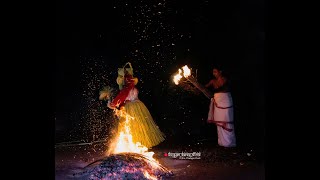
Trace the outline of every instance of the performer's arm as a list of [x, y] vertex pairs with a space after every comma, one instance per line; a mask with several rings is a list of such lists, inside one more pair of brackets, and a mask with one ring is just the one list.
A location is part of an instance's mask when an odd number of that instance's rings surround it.
[[107, 107], [111, 109], [115, 109], [116, 107], [115, 106], [111, 106], [111, 102], [112, 101], [108, 100]]
[[204, 86], [207, 88], [213, 85], [213, 80], [211, 80]]

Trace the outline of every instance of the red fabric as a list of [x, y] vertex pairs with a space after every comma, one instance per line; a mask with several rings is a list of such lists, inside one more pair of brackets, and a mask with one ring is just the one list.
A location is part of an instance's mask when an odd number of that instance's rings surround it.
[[211, 120], [206, 121], [209, 123], [214, 123], [218, 126], [219, 126], [228, 131], [230, 132], [234, 129], [227, 128], [227, 123], [231, 123], [231, 124], [234, 122], [227, 122], [219, 121]]
[[[208, 119], [207, 122], [210, 123], [215, 123], [216, 125], [221, 127], [226, 130], [230, 132], [233, 130], [231, 129], [226, 127], [227, 125], [227, 123], [231, 123], [232, 124], [233, 122], [215, 121], [214, 118], [212, 119]], [[212, 108], [212, 115], [213, 113], [214, 115], [214, 111], [215, 105], [217, 108], [224, 109], [225, 109], [233, 107], [234, 106], [226, 107], [219, 107], [213, 98], [214, 104], [214, 106]], [[213, 115], [211, 116], [214, 117]]]
[[[226, 109], [231, 108], [234, 106], [232, 105], [228, 107], [222, 107], [218, 106], [218, 105], [214, 99], [213, 98], [214, 105], [212, 107], [212, 114], [215, 114], [214, 113], [214, 108], [216, 107], [222, 109]], [[210, 120], [208, 118], [207, 122], [210, 123], [215, 123], [215, 120], [214, 119]], [[211, 116], [213, 117], [214, 115]]]
[[135, 84], [134, 85], [134, 80], [132, 76], [132, 75], [127, 74], [124, 76], [125, 80], [125, 84], [123, 88], [113, 100], [110, 104], [110, 106], [115, 107], [120, 107], [124, 105], [125, 104], [125, 100], [127, 97], [131, 89], [134, 88]]

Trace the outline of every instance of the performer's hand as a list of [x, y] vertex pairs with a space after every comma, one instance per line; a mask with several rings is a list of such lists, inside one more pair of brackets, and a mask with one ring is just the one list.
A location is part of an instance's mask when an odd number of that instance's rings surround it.
[[115, 107], [111, 106], [111, 102], [112, 101], [108, 100], [107, 107], [111, 109], [115, 109]]

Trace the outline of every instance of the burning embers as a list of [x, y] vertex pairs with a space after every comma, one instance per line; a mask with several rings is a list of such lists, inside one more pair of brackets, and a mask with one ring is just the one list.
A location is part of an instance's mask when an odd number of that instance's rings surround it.
[[120, 153], [118, 154], [113, 154], [105, 158], [92, 163], [85, 168], [86, 170], [81, 174], [82, 178], [93, 180], [120, 179], [162, 179], [172, 176], [172, 173], [160, 164], [157, 162], [141, 154], [135, 153]]
[[119, 117], [125, 117], [125, 122], [120, 126], [121, 130], [111, 145], [108, 151], [108, 156], [92, 163], [87, 166], [84, 171], [75, 175], [76, 176], [82, 179], [96, 180], [119, 179], [162, 179], [173, 175], [172, 172], [160, 164], [157, 160], [153, 158], [154, 152], [148, 152], [148, 148], [144, 146], [138, 142], [134, 143], [132, 140], [132, 137], [130, 129], [130, 122], [135, 119], [129, 115], [123, 110], [119, 110], [115, 109], [115, 114]]

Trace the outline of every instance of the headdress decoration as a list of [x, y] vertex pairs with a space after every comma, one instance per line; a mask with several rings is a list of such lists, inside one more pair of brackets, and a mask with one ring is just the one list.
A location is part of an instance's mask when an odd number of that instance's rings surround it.
[[[125, 84], [125, 78], [124, 80], [125, 72], [125, 71], [130, 75], [131, 75], [135, 86], [138, 82], [138, 78], [134, 77], [133, 76], [133, 70], [132, 66], [130, 62], [127, 62], [122, 68], [118, 68], [118, 76], [116, 80], [120, 90], [122, 89], [124, 84]], [[125, 68], [128, 64], [130, 68]]]

